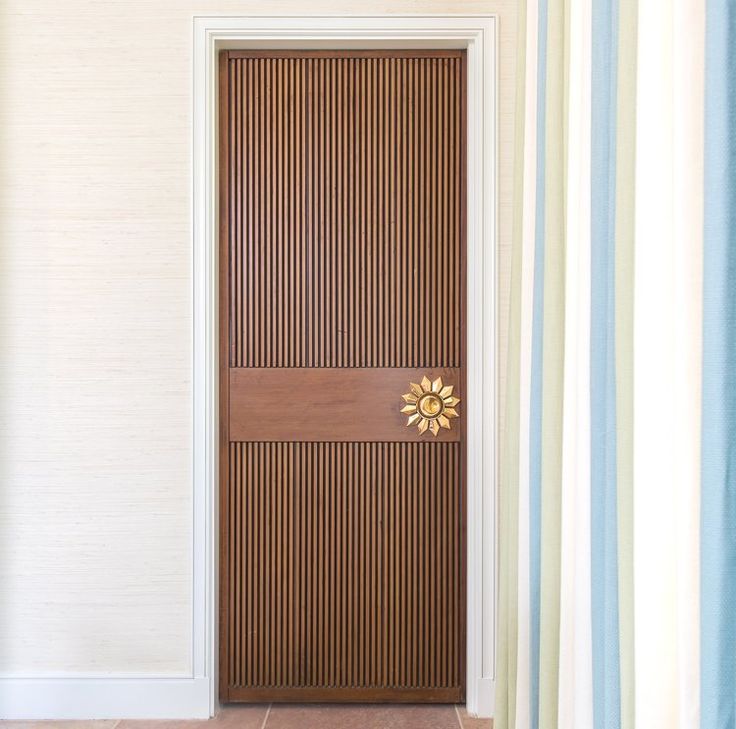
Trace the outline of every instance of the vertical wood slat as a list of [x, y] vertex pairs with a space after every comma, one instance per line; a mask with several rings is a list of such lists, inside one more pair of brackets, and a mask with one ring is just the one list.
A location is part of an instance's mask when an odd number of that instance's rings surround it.
[[463, 60], [459, 54], [436, 57], [231, 57], [230, 163], [234, 176], [228, 246], [237, 275], [230, 290], [230, 367], [411, 367], [461, 366], [460, 330], [463, 292], [459, 275], [462, 252], [460, 86]]
[[[462, 503], [458, 484], [461, 452], [459, 443], [326, 443], [250, 442], [230, 444], [230, 562], [232, 573], [230, 671], [232, 688], [277, 688], [300, 687], [429, 689], [461, 687], [462, 677], [455, 653], [462, 638], [462, 616], [444, 608], [447, 598], [458, 594], [462, 584], [459, 562], [444, 559], [445, 550], [455, 544]], [[437, 630], [438, 615], [443, 616], [444, 630]]]
[[[223, 107], [221, 149], [225, 217], [221, 222], [223, 257], [221, 402], [227, 407], [228, 367], [463, 367], [464, 267], [464, 58], [456, 52], [376, 54], [360, 53], [229, 53], [221, 66]], [[338, 700], [455, 701], [464, 699], [464, 499], [462, 443], [228, 442], [226, 429], [220, 452], [224, 466], [221, 508], [226, 535], [221, 536], [222, 636], [221, 686], [228, 700]]]

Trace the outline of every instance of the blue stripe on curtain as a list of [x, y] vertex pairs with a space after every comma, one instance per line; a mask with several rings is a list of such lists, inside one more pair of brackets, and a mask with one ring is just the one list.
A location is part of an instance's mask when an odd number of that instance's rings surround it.
[[542, 355], [543, 333], [545, 221], [545, 165], [547, 15], [547, 0], [539, 0], [538, 19], [537, 144], [534, 280], [533, 297], [530, 396], [530, 431], [529, 435], [530, 461], [529, 469], [530, 573], [530, 729], [538, 729], [539, 722], [540, 630], [541, 563], [541, 475], [542, 453], [542, 380], [543, 368]]
[[736, 725], [736, 51], [736, 4], [731, 0], [708, 0], [706, 9], [704, 203], [702, 447], [701, 543], [701, 728], [706, 729], [734, 729]]
[[616, 419], [615, 316], [616, 125], [618, 0], [593, 0], [592, 50], [591, 227], [591, 380], [591, 585], [594, 725], [596, 729], [620, 729], [619, 612], [618, 605]]

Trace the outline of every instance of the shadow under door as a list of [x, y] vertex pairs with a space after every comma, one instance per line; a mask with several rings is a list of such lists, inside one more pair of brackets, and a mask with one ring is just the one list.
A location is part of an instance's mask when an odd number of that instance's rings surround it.
[[465, 646], [465, 57], [462, 51], [223, 51], [220, 56], [220, 693], [222, 701], [317, 701], [456, 702], [464, 700]]

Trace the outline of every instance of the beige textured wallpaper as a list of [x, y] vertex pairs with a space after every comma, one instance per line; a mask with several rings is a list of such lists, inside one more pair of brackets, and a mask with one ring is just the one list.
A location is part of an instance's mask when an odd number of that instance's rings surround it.
[[6, 0], [0, 7], [0, 649], [0, 674], [29, 676], [110, 675], [177, 675], [189, 673], [191, 657], [191, 304], [190, 247], [191, 42], [193, 14], [498, 13], [500, 17], [500, 323], [506, 322], [514, 90], [515, 0], [462, 1], [261, 2], [156, 0]]

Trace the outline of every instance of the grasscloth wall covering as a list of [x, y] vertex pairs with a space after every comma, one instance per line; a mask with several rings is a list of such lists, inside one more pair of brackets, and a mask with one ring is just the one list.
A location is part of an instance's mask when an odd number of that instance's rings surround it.
[[[193, 14], [269, 14], [277, 11], [266, 2], [89, 1], [7, 0], [0, 9], [0, 486], [0, 673], [11, 675], [186, 674], [191, 661], [191, 269], [190, 240], [191, 48]], [[516, 18], [514, 0], [436, 2], [280, 2], [278, 13], [498, 13], [500, 18], [499, 220], [500, 324], [506, 322]], [[502, 332], [498, 351], [506, 351]]]

